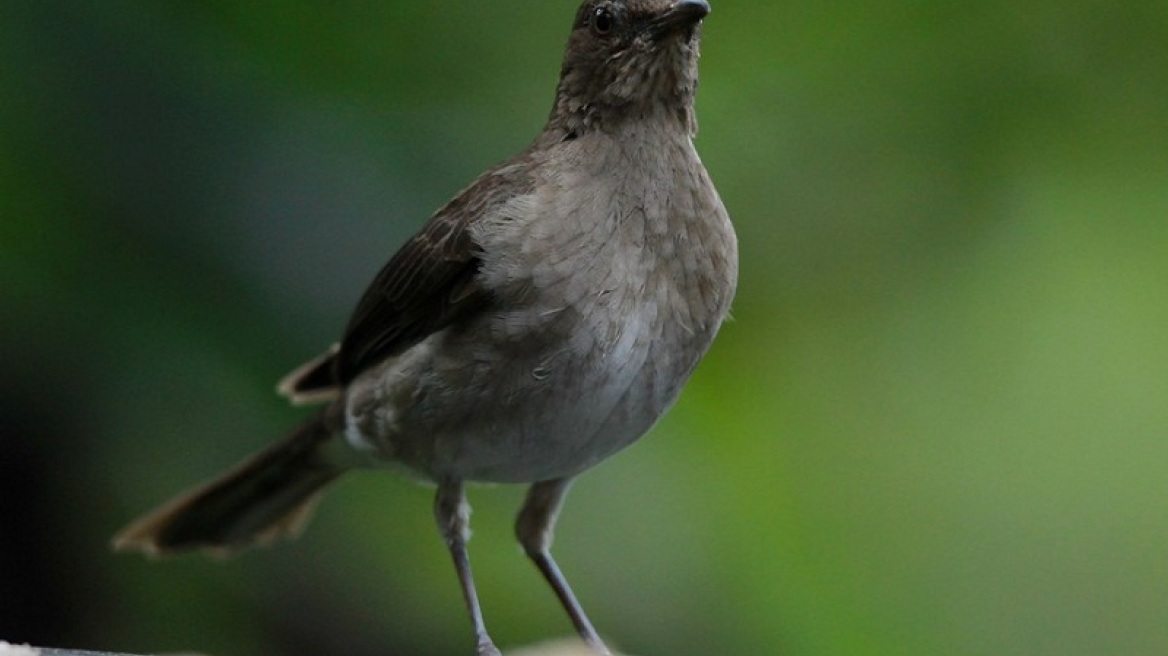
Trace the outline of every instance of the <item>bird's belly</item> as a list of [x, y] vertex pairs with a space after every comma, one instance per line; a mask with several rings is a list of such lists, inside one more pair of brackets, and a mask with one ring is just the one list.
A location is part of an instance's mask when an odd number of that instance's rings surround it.
[[[534, 394], [525, 402], [522, 414], [499, 417], [494, 413], [487, 413], [477, 425], [441, 433], [434, 442], [429, 462], [423, 464], [431, 475], [492, 482], [528, 482], [560, 478], [578, 474], [633, 442], [647, 431], [664, 409], [646, 403], [635, 379], [631, 385], [614, 385], [610, 388], [594, 387], [591, 396], [579, 394], [580, 385], [559, 386], [556, 392], [549, 394]], [[616, 396], [615, 402], [605, 402], [604, 398]]]
[[652, 318], [619, 314], [619, 325], [591, 325], [578, 314], [559, 318], [560, 323], [528, 334], [514, 344], [506, 339], [483, 340], [483, 334], [435, 335], [350, 391], [348, 441], [434, 481], [446, 478], [495, 482], [531, 482], [575, 475], [633, 442], [647, 431], [673, 400], [693, 365], [650, 354], [675, 351], [663, 343], [660, 328]]

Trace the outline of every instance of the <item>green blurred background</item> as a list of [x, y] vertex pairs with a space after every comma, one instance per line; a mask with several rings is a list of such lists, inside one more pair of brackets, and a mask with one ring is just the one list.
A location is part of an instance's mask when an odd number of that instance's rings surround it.
[[[562, 519], [556, 553], [598, 626], [615, 644], [636, 655], [1158, 655], [1168, 651], [1168, 3], [1127, 2], [717, 2], [704, 30], [698, 147], [738, 227], [743, 265], [734, 314], [675, 409], [646, 439], [579, 480]], [[431, 525], [430, 491], [391, 476], [356, 475], [333, 489], [300, 542], [222, 562], [194, 557], [159, 563], [108, 552], [108, 536], [133, 516], [266, 444], [301, 416], [271, 393], [274, 380], [336, 338], [363, 287], [402, 240], [475, 174], [526, 145], [546, 117], [574, 4], [570, 2], [14, 1], [0, 6], [0, 640], [140, 652], [198, 650], [219, 656], [468, 655], [472, 642], [447, 556]], [[504, 647], [570, 633], [569, 623], [510, 537], [521, 488], [472, 489], [476, 534], [471, 549], [489, 624]]]

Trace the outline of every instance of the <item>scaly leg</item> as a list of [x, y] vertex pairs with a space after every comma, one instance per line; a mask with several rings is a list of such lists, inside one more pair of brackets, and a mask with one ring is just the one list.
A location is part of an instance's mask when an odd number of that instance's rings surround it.
[[554, 590], [580, 636], [594, 651], [604, 656], [610, 656], [610, 652], [598, 635], [576, 598], [550, 553], [555, 523], [562, 503], [571, 482], [570, 478], [535, 483], [531, 486], [516, 521], [516, 536], [527, 554]]
[[452, 556], [462, 590], [465, 603], [475, 632], [477, 644], [476, 651], [477, 656], [502, 656], [487, 633], [471, 572], [466, 546], [469, 530], [470, 507], [466, 500], [461, 481], [448, 480], [439, 484], [434, 503], [434, 512], [440, 533]]

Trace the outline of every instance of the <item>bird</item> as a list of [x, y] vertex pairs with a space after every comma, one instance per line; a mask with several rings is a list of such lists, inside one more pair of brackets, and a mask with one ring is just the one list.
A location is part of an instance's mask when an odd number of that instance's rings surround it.
[[380, 270], [355, 307], [340, 341], [281, 380], [277, 390], [293, 403], [316, 404], [319, 410], [277, 442], [212, 481], [190, 490], [131, 523], [113, 538], [114, 548], [158, 555], [197, 551], [221, 554], [298, 535], [324, 488], [350, 470], [377, 467], [405, 473], [435, 487], [433, 510], [437, 527], [453, 562], [480, 656], [500, 655], [484, 621], [467, 554], [470, 509], [464, 488], [471, 482], [528, 484], [514, 527], [517, 540], [559, 599], [580, 638], [597, 654], [610, 654], [551, 554], [554, 526], [574, 478], [644, 435], [675, 400], [727, 317], [737, 284], [739, 246], [730, 218], [693, 144], [697, 128], [694, 108], [701, 27], [711, 8], [707, 0], [583, 0], [573, 19], [549, 118], [530, 146], [479, 176], [432, 215]]

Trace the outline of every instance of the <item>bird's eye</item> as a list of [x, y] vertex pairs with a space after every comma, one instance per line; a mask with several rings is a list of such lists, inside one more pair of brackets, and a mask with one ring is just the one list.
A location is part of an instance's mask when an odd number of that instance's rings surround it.
[[592, 29], [595, 34], [599, 36], [604, 36], [609, 34], [612, 30], [614, 26], [614, 17], [610, 10], [603, 7], [599, 7], [594, 11], [592, 19]]

